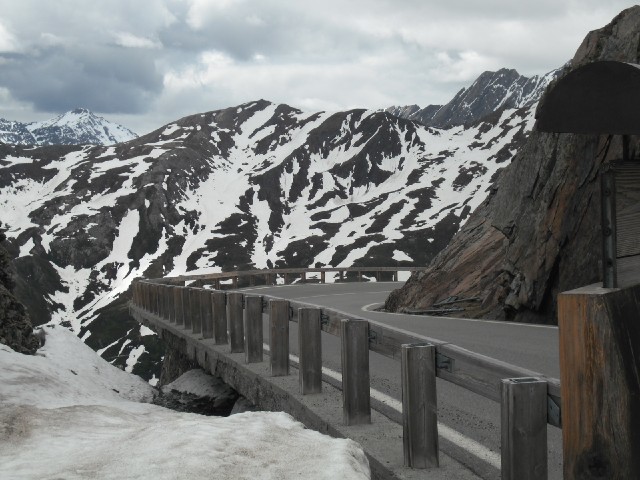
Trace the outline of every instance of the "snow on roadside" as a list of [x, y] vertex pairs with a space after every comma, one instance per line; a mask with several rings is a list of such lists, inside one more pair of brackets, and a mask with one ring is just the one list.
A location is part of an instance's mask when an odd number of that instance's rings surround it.
[[48, 326], [45, 346], [34, 356], [21, 355], [0, 343], [0, 478], [17, 479], [63, 478], [68, 479], [104, 479], [243, 478], [367, 479], [370, 475], [367, 460], [359, 446], [351, 440], [335, 439], [305, 428], [285, 413], [251, 412], [223, 418], [176, 412], [143, 402], [152, 398], [154, 391], [147, 383], [110, 365], [65, 328]]

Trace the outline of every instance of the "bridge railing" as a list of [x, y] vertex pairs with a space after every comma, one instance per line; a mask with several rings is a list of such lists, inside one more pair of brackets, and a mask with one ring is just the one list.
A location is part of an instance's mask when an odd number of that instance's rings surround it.
[[398, 272], [398, 266], [344, 269], [291, 269], [275, 271], [230, 272], [205, 275], [193, 275], [134, 282], [132, 307], [148, 312], [220, 344], [229, 344], [232, 352], [244, 352], [247, 363], [262, 361], [263, 313], [269, 314], [269, 359], [272, 375], [289, 375], [289, 321], [299, 322], [300, 369], [301, 394], [316, 392], [320, 388], [321, 355], [320, 330], [341, 338], [343, 408], [345, 425], [370, 422], [369, 350], [393, 359], [401, 363], [405, 465], [416, 468], [438, 465], [437, 409], [435, 397], [435, 377], [441, 378], [501, 404], [501, 462], [503, 479], [547, 478], [547, 423], [561, 428], [561, 397], [559, 380], [435, 339], [392, 327], [352, 314], [304, 302], [286, 300], [275, 296], [216, 290], [221, 280], [261, 275], [292, 274], [302, 275], [309, 272]]

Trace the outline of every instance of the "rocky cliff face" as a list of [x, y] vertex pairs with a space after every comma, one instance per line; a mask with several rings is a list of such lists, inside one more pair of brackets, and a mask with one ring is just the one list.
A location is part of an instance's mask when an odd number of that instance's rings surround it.
[[[480, 301], [467, 304], [465, 315], [523, 321], [556, 322], [555, 311], [556, 297], [559, 292], [598, 281], [600, 277], [601, 240], [598, 174], [604, 162], [621, 156], [621, 146], [615, 139], [607, 151], [605, 136], [557, 134], [538, 132], [535, 128], [527, 140], [493, 186], [490, 195], [472, 215], [446, 248], [432, 261], [428, 269], [413, 276], [403, 288], [392, 293], [386, 303], [386, 308], [394, 311], [412, 308], [424, 309], [450, 296], [465, 298], [477, 297]], [[636, 6], [622, 12], [608, 25], [587, 35], [571, 62], [574, 68], [596, 60], [613, 60], [638, 63], [640, 46], [640, 7]], [[632, 145], [637, 146], [637, 139], [632, 139]]]
[[16, 299], [12, 292], [15, 286], [12, 276], [10, 259], [7, 250], [3, 247], [3, 243], [6, 237], [2, 229], [2, 224], [0, 221], [0, 343], [7, 345], [15, 351], [22, 353], [34, 354], [40, 344], [40, 340], [38, 336], [34, 335], [31, 323], [24, 306]]

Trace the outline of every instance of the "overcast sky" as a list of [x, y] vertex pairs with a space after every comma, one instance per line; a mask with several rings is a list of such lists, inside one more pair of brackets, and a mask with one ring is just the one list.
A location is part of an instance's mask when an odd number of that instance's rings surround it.
[[541, 74], [560, 66], [571, 57], [588, 31], [605, 26], [616, 14], [633, 3], [613, 0], [535, 0], [322, 0], [0, 0], [0, 118], [25, 121], [41, 120], [77, 107], [84, 107], [143, 134], [186, 115], [232, 106], [261, 98], [309, 110], [339, 110], [357, 107], [380, 108], [395, 105], [444, 103], [484, 71], [510, 67], [525, 75]]

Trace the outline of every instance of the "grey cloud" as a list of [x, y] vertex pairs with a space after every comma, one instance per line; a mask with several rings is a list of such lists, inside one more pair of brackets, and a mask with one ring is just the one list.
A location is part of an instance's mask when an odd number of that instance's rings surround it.
[[59, 112], [78, 107], [84, 107], [104, 113], [140, 113], [146, 111], [148, 102], [162, 91], [162, 77], [155, 67], [154, 60], [146, 49], [130, 49], [111, 46], [94, 46], [88, 45], [71, 49], [67, 47], [53, 47], [10, 57], [0, 71], [0, 85], [8, 89], [16, 99], [32, 103], [37, 110], [52, 112]]

